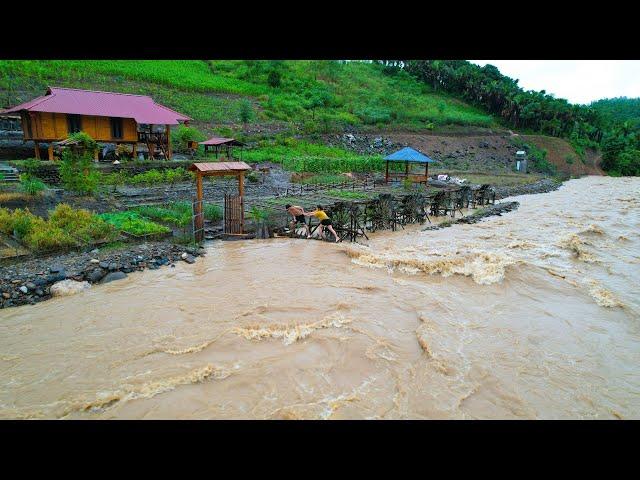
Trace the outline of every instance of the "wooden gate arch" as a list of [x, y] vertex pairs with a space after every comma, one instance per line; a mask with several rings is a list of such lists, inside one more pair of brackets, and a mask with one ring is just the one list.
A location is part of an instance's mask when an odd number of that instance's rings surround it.
[[[204, 217], [202, 213], [203, 187], [203, 177], [208, 176], [235, 176], [238, 180], [238, 195], [232, 197], [225, 194], [225, 233], [230, 234], [244, 234], [244, 175], [246, 171], [251, 170], [250, 166], [244, 162], [205, 162], [201, 163], [193, 163], [188, 170], [195, 172], [196, 178], [196, 199], [194, 203], [195, 208], [194, 223], [194, 231], [203, 229], [204, 225]], [[227, 201], [233, 210], [227, 216]], [[227, 227], [227, 217], [230, 221], [228, 229]]]

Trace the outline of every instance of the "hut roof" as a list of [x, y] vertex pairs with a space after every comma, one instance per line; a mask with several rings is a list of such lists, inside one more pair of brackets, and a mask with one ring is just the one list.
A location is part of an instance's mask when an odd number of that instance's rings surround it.
[[245, 144], [235, 139], [231, 138], [213, 137], [203, 142], [199, 142], [200, 145], [213, 145], [211, 146], [221, 145], [244, 146]]
[[385, 160], [396, 161], [404, 161], [416, 163], [432, 163], [436, 161], [410, 147], [406, 147], [384, 158]]
[[173, 125], [192, 119], [156, 102], [148, 96], [55, 87], [49, 87], [45, 95], [11, 108], [0, 111], [1, 115], [18, 112], [25, 110], [37, 112], [58, 113], [125, 118], [133, 118], [138, 124], [166, 124]]

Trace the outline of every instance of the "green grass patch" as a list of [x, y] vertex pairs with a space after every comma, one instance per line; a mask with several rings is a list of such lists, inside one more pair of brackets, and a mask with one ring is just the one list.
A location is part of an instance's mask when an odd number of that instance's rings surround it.
[[[7, 91], [9, 103], [19, 103], [41, 94], [48, 85], [98, 89], [153, 96], [157, 101], [203, 122], [253, 122], [278, 121], [295, 122], [307, 132], [328, 132], [351, 125], [391, 126], [428, 129], [441, 125], [466, 125], [486, 127], [494, 124], [492, 117], [480, 110], [450, 96], [435, 92], [403, 71], [389, 75], [381, 65], [366, 62], [312, 61], [142, 60], [1, 60], [0, 65], [0, 89]], [[25, 84], [33, 92], [28, 99], [13, 92], [24, 91]]]
[[[136, 207], [130, 210], [145, 218], [159, 222], [171, 224], [183, 228], [192, 224], [192, 204], [187, 201], [169, 203], [162, 205], [144, 206]], [[222, 216], [222, 210], [220, 206], [213, 204], [204, 204], [204, 218], [213, 221], [221, 220]]]
[[123, 211], [125, 212], [106, 213], [99, 215], [99, 217], [120, 231], [139, 236], [144, 235], [160, 234], [167, 233], [171, 231], [168, 227], [159, 224], [144, 218], [134, 211]]
[[371, 198], [369, 194], [362, 192], [345, 190], [331, 189], [326, 191], [326, 194], [329, 196], [347, 199], [366, 199]]
[[137, 186], [142, 185], [146, 186], [168, 184], [172, 184], [193, 179], [193, 173], [188, 171], [184, 167], [179, 167], [174, 169], [166, 169], [160, 170], [156, 169], [152, 169], [142, 173], [130, 176], [123, 170], [107, 174], [102, 174], [101, 180], [101, 184], [106, 185], [114, 186], [126, 184]]
[[299, 183], [308, 184], [328, 184], [349, 182], [352, 181], [350, 178], [343, 175], [329, 174], [320, 174], [318, 175], [314, 175], [310, 177], [304, 178], [299, 181]]
[[282, 144], [265, 145], [254, 149], [248, 150], [243, 153], [243, 160], [251, 162], [258, 162], [269, 161], [281, 164], [284, 169], [295, 172], [329, 173], [333, 174], [349, 172], [365, 172], [382, 171], [384, 164], [381, 156], [358, 155], [344, 149], [306, 142], [293, 139], [288, 139]]

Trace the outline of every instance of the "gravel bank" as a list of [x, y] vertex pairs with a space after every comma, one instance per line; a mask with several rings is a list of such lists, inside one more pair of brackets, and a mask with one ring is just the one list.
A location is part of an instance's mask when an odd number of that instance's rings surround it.
[[120, 249], [102, 252], [95, 250], [85, 253], [74, 252], [54, 256], [30, 259], [13, 265], [2, 265], [0, 281], [0, 309], [27, 304], [34, 304], [52, 297], [51, 287], [57, 283], [66, 280], [72, 280], [77, 282], [104, 283], [126, 277], [130, 272], [159, 268], [165, 265], [171, 266], [179, 260], [194, 264], [196, 257], [204, 254], [204, 249], [176, 245], [164, 242], [155, 242], [133, 246], [129, 245]]
[[484, 207], [469, 215], [460, 218], [424, 228], [423, 231], [436, 230], [449, 227], [455, 224], [461, 223], [462, 224], [472, 224], [477, 223], [484, 218], [494, 216], [500, 216], [504, 213], [506, 213], [516, 209], [519, 207], [519, 202], [515, 201], [509, 202], [501, 203]]
[[549, 178], [545, 178], [537, 182], [529, 184], [510, 186], [496, 186], [494, 187], [496, 194], [496, 199], [506, 198], [512, 196], [530, 194], [547, 193], [558, 189], [563, 184]]

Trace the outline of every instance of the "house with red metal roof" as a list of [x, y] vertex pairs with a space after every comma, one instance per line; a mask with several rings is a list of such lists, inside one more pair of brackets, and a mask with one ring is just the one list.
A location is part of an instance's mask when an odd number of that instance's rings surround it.
[[156, 102], [149, 96], [53, 87], [49, 87], [44, 95], [22, 104], [0, 111], [0, 115], [20, 114], [25, 141], [34, 141], [36, 158], [40, 158], [40, 143], [49, 143], [49, 159], [53, 160], [53, 142], [64, 140], [73, 132], [84, 131], [99, 143], [132, 144], [132, 153], [135, 158], [138, 143], [147, 144], [150, 159], [154, 158], [156, 148], [163, 153], [165, 159], [170, 159], [172, 155], [170, 132], [171, 126], [181, 123], [187, 124], [190, 118]]

